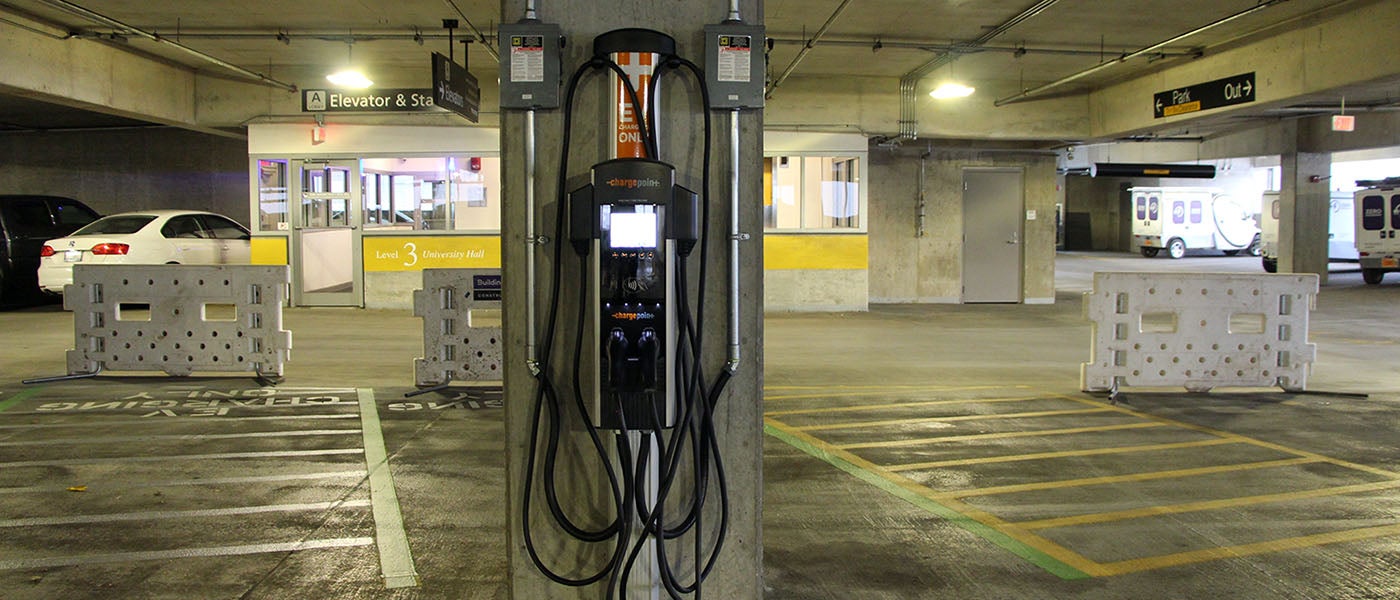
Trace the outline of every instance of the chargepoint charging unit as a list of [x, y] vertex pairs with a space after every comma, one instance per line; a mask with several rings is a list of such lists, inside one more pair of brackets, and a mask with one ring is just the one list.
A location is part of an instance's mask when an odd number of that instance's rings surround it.
[[[733, 3], [727, 21], [705, 27], [707, 57], [704, 68], [678, 55], [673, 37], [647, 29], [618, 29], [595, 37], [592, 56], [572, 73], [560, 99], [562, 30], [536, 20], [532, 3], [524, 21], [500, 27], [502, 109], [526, 109], [528, 289], [528, 362], [536, 383], [520, 516], [524, 546], [536, 569], [556, 584], [593, 589], [603, 598], [698, 598], [722, 550], [729, 519], [728, 490], [713, 417], [730, 377], [740, 366], [738, 320], [739, 243], [746, 238], [738, 229], [738, 116], [741, 109], [763, 107], [763, 28], [743, 24]], [[709, 277], [711, 114], [714, 109], [732, 111], [730, 192], [728, 356], [722, 364], [705, 354], [705, 291], [723, 286], [723, 279]], [[666, 77], [690, 78], [700, 95], [704, 132], [663, 132], [681, 139], [701, 139], [702, 175], [680, 174], [660, 156], [660, 86]], [[587, 171], [587, 183], [567, 191], [575, 97], [590, 75], [607, 74], [609, 111], [607, 157]], [[558, 108], [564, 112], [553, 237], [534, 231], [535, 111]], [[559, 472], [561, 441], [591, 450], [601, 469], [603, 495], [583, 493], [566, 498], [556, 487], [557, 478], [575, 475]], [[536, 248], [552, 245], [553, 255], [542, 330], [536, 330]], [[539, 548], [540, 540], [564, 536], [585, 550], [561, 568]], [[555, 344], [562, 330], [561, 315], [574, 314], [572, 343]], [[699, 194], [678, 184], [678, 178], [699, 183]], [[548, 518], [536, 519], [532, 511], [546, 509]]]

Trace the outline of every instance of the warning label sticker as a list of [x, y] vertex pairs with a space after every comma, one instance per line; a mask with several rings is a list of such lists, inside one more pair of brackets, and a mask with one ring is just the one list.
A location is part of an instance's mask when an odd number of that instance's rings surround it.
[[510, 52], [510, 82], [544, 82], [544, 36], [512, 36]]
[[751, 78], [751, 36], [721, 35], [718, 39], [717, 81], [724, 82], [749, 82]]

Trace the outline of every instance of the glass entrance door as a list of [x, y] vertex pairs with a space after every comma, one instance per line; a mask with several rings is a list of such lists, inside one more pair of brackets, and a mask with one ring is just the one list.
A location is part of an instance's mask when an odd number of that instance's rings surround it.
[[299, 169], [296, 194], [299, 200], [297, 208], [291, 211], [293, 234], [293, 303], [299, 306], [363, 306], [360, 238], [356, 229], [361, 220], [361, 184], [359, 162], [355, 160], [332, 160], [324, 161], [302, 160], [297, 162]]

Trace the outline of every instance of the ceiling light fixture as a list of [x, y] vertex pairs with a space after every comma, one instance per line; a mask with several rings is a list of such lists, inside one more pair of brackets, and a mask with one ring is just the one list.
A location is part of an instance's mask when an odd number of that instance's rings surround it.
[[962, 84], [954, 82], [945, 82], [930, 92], [930, 96], [936, 99], [947, 99], [967, 97], [971, 95], [975, 92], [975, 88]]
[[373, 82], [363, 73], [354, 67], [352, 62], [354, 37], [347, 37], [347, 63], [345, 68], [326, 76], [327, 80], [332, 84], [342, 88], [363, 89], [372, 86]]

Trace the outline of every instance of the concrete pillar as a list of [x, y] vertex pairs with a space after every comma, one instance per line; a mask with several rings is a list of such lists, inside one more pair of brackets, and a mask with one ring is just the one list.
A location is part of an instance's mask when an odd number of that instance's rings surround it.
[[[1281, 187], [1280, 192], [1278, 273], [1314, 273], [1319, 275], [1321, 284], [1326, 284], [1328, 271], [1328, 222], [1330, 211], [1329, 179], [1331, 154], [1295, 150], [1281, 155]], [[1290, 124], [1290, 128], [1296, 128], [1296, 124]]]
[[[537, 246], [536, 277], [537, 350], [543, 351], [553, 274], [558, 266], [563, 275], [549, 375], [559, 392], [561, 443], [555, 484], [563, 510], [580, 526], [597, 527], [613, 519], [613, 502], [601, 463], [583, 427], [573, 396], [574, 343], [578, 325], [580, 262], [565, 243], [563, 258], [556, 266], [558, 193], [561, 180], [566, 191], [585, 184], [590, 166], [608, 158], [607, 77], [597, 71], [583, 77], [574, 105], [570, 161], [562, 179], [559, 170], [564, 119], [564, 109], [537, 111], [535, 118], [537, 165], [535, 231], [549, 240]], [[727, 477], [730, 515], [729, 530], [719, 560], [704, 587], [704, 597], [744, 599], [761, 597], [762, 415], [762, 112], [747, 109], [739, 115], [741, 230], [753, 237], [741, 243], [740, 302], [741, 361], [716, 410], [715, 427]], [[550, 581], [537, 569], [524, 544], [523, 494], [539, 383], [527, 363], [527, 277], [525, 136], [527, 117], [523, 111], [503, 110], [501, 117], [503, 176], [502, 248], [504, 281], [505, 389], [508, 471], [506, 497], [510, 598], [525, 600], [607, 597], [604, 582], [577, 589]], [[564, 83], [591, 55], [594, 37], [621, 28], [649, 28], [674, 37], [680, 55], [704, 67], [704, 25], [724, 21], [730, 4], [721, 0], [658, 3], [650, 0], [541, 0], [533, 3], [541, 21], [560, 24], [567, 41], [564, 57]], [[730, 111], [714, 111], [710, 187], [708, 286], [705, 292], [703, 372], [711, 381], [726, 362], [729, 217]], [[661, 159], [676, 167], [677, 184], [702, 192], [704, 108], [693, 80], [673, 73], [662, 78]], [[594, 573], [609, 560], [612, 544], [582, 544], [563, 533], [550, 516], [537, 471], [528, 518], [540, 559], [562, 575], [576, 578]], [[692, 578], [690, 535], [666, 544], [667, 554], [684, 581]], [[710, 544], [719, 523], [718, 486], [711, 480], [710, 509], [704, 513], [705, 543]], [[739, 1], [741, 16], [749, 24], [762, 24], [762, 0]], [[508, 23], [523, 17], [525, 0], [502, 0], [502, 14]], [[699, 246], [690, 258], [690, 285], [694, 290], [701, 262]], [[688, 499], [689, 475], [671, 500]], [[613, 434], [602, 432], [604, 446], [613, 454]], [[593, 365], [587, 360], [582, 366], [586, 390]]]

